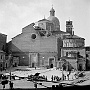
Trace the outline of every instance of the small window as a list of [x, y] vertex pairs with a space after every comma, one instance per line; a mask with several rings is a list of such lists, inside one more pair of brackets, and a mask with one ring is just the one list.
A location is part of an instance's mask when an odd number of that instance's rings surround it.
[[31, 37], [33, 39], [35, 39], [36, 38], [36, 34], [32, 34]]
[[68, 57], [68, 52], [66, 52], [66, 56]]
[[0, 66], [2, 67], [2, 63]]
[[1, 55], [1, 59], [3, 59], [3, 55]]

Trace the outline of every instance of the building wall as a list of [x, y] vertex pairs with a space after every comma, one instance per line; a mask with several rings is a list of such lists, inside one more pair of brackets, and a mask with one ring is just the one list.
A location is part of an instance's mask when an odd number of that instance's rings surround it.
[[[74, 57], [75, 53], [76, 55], [78, 51], [79, 52], [81, 53], [79, 54], [85, 58], [86, 56], [85, 48], [62, 48], [61, 51], [61, 57], [66, 56], [67, 51], [68, 53], [68, 57]], [[72, 54], [72, 55], [71, 56], [71, 54]]]
[[[48, 66], [49, 68], [50, 65], [49, 60], [50, 58], [54, 58], [53, 63], [54, 68], [57, 64], [56, 61], [57, 63], [57, 57], [58, 59], [57, 54], [57, 52], [13, 52], [12, 55], [13, 53], [13, 57], [18, 57], [19, 58], [18, 62], [19, 60], [19, 65], [24, 65], [25, 67], [25, 65], [30, 67], [47, 67]], [[34, 66], [33, 65], [34, 63]]]
[[12, 62], [13, 67], [17, 67], [19, 64], [19, 57], [17, 56], [15, 57], [13, 57], [13, 64]]
[[[46, 66], [50, 64], [47, 63], [49, 59], [49, 57], [55, 57], [55, 61], [57, 58], [57, 52], [58, 54], [57, 45], [57, 39], [56, 37], [52, 35], [48, 37], [44, 36], [46, 37], [42, 37], [36, 32], [38, 31], [36, 31], [31, 27], [33, 26], [28, 26], [24, 28], [23, 27], [22, 33], [13, 38], [11, 42], [9, 50], [11, 50], [13, 55], [14, 56], [19, 57], [19, 65], [30, 65], [28, 66], [32, 67], [32, 63], [36, 61], [32, 61], [36, 59], [35, 55], [37, 55], [38, 59], [36, 60], [39, 62], [35, 63], [34, 67], [35, 66], [41, 66], [42, 64], [42, 55], [45, 55], [44, 62], [44, 63]], [[34, 39], [32, 39], [32, 34], [35, 34], [36, 36], [36, 38]], [[55, 63], [54, 66], [56, 65]]]
[[[85, 70], [86, 69], [85, 64], [86, 66], [86, 52], [84, 47], [82, 48], [62, 48], [61, 51], [61, 57], [65, 57], [63, 58], [65, 59], [76, 69], [78, 69], [81, 63], [82, 65], [82, 69]], [[78, 57], [77, 56], [78, 51], [80, 54], [81, 59]]]
[[3, 70], [4, 69], [5, 59], [5, 53], [2, 51], [0, 51], [0, 70]]
[[31, 33], [27, 33], [29, 34], [22, 34], [21, 36], [17, 37], [12, 40], [12, 47], [11, 45], [12, 49], [13, 52], [18, 51], [24, 51], [25, 52], [26, 51], [35, 52], [33, 51], [37, 52], [41, 52], [50, 51], [54, 52], [55, 51], [56, 53], [57, 49], [57, 42], [56, 38], [52, 36], [48, 38], [39, 37], [37, 34], [37, 37], [34, 41], [31, 37]]
[[0, 69], [4, 69], [5, 59], [5, 50], [6, 52], [5, 48], [6, 50], [6, 45], [7, 35], [3, 34], [0, 33]]
[[43, 22], [38, 22], [38, 26], [46, 30], [46, 22], [45, 22], [41, 21]]
[[5, 61], [4, 66], [6, 69], [10, 67], [10, 60], [8, 59], [6, 60]]
[[44, 29], [44, 30], [48, 30], [48, 31], [52, 30], [53, 32], [54, 28], [54, 24], [53, 23], [49, 21], [43, 20], [44, 21], [39, 21], [38, 24], [38, 26]]
[[[46, 37], [42, 37], [37, 34], [36, 31], [28, 28], [26, 28], [30, 30], [29, 31], [28, 33], [22, 33], [14, 38], [12, 40], [12, 47], [11, 45], [12, 49], [12, 52], [17, 52], [18, 51], [23, 52], [21, 51], [28, 52], [48, 52], [46, 51], [50, 52], [48, 51], [53, 52], [57, 52], [57, 38], [54, 36]], [[36, 36], [36, 38], [34, 39], [31, 38], [32, 34], [35, 34]]]
[[86, 49], [86, 69], [89, 70], [90, 70], [90, 46], [85, 47]]
[[5, 50], [6, 49], [6, 45], [7, 35], [3, 34], [0, 33], [0, 50]]
[[[12, 52], [13, 57], [18, 57], [19, 61], [18, 59], [18, 65], [25, 66], [29, 65], [29, 52]], [[14, 61], [14, 59], [12, 60]], [[14, 63], [15, 62], [13, 62], [13, 63]]]
[[76, 38], [78, 39], [64, 39], [63, 42], [63, 47], [84, 47], [84, 39], [80, 38]]
[[44, 67], [49, 66], [50, 68], [50, 58], [53, 58], [53, 61], [52, 61], [54, 68], [57, 64], [57, 60], [58, 56], [57, 58], [57, 52], [42, 52], [44, 53], [39, 53], [39, 64], [42, 68], [42, 65]]
[[[84, 39], [82, 38], [75, 38], [78, 36], [72, 36], [75, 37], [71, 39], [65, 38], [60, 34], [56, 35], [56, 33], [54, 36], [54, 34], [47, 37], [47, 35], [41, 36], [40, 37], [39, 31], [34, 29], [33, 24], [31, 24], [27, 26], [22, 29], [22, 33], [13, 38], [12, 39], [11, 44], [9, 50], [11, 50], [12, 53], [14, 57], [19, 57], [19, 65], [28, 65], [30, 67], [39, 67], [48, 66], [50, 67], [52, 63], [54, 65], [52, 66], [57, 66], [58, 60], [60, 57], [64, 57], [66, 56], [65, 60], [66, 59], [70, 64], [72, 64], [73, 67], [77, 68], [77, 63], [76, 63], [78, 59], [77, 58], [77, 52], [80, 52], [80, 55], [84, 57], [82, 58], [85, 58]], [[39, 25], [44, 28], [46, 29], [46, 26], [48, 26], [47, 22], [43, 23], [43, 26], [41, 22], [40, 21]], [[83, 62], [83, 66], [85, 63], [86, 62]], [[62, 36], [63, 38], [60, 37]], [[68, 52], [68, 57], [67, 55]]]
[[77, 59], [72, 59], [74, 58], [70, 59], [69, 58], [67, 59], [66, 59], [71, 65], [73, 68], [77, 70], [78, 66], [77, 68], [78, 63], [77, 65]]

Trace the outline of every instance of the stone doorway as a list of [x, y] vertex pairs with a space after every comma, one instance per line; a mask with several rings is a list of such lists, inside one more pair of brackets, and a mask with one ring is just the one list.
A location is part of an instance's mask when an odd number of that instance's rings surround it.
[[38, 67], [38, 53], [29, 53], [29, 64], [28, 62], [29, 67], [35, 68], [33, 67]]

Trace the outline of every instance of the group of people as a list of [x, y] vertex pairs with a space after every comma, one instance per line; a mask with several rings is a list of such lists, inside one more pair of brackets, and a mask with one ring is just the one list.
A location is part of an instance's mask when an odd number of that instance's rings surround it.
[[13, 82], [9, 81], [7, 76], [6, 75], [0, 74], [0, 79], [2, 86], [3, 84], [3, 90], [5, 87], [5, 85], [9, 83], [10, 89], [13, 89]]
[[29, 80], [33, 81], [31, 80], [35, 81], [44, 80], [42, 81], [47, 81], [47, 76], [43, 75], [41, 76], [37, 76], [30, 74], [32, 75], [28, 75], [28, 80]]
[[58, 76], [53, 76], [52, 74], [51, 81], [60, 81], [62, 78]]
[[73, 80], [78, 78], [78, 75], [76, 71], [63, 71], [62, 73], [62, 77], [52, 75], [51, 80], [52, 81], [56, 81], [69, 80]]
[[78, 78], [77, 71], [63, 71], [62, 76], [63, 80], [73, 80]]

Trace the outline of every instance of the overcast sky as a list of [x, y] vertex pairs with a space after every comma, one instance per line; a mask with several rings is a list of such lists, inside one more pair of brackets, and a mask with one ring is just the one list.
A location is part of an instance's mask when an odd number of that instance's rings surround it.
[[85, 45], [88, 46], [90, 45], [90, 0], [0, 0], [0, 33], [6, 34], [7, 36], [7, 42], [11, 40], [11, 38], [12, 38], [17, 35], [21, 33], [23, 27], [24, 27], [28, 25], [33, 22], [35, 22], [39, 20], [44, 18], [44, 15], [46, 19], [47, 18], [49, 17], [49, 12], [52, 7], [52, 3], [55, 10], [55, 16], [59, 19], [60, 23], [60, 27], [62, 31], [65, 31], [65, 24], [66, 20], [70, 20], [69, 19], [73, 21], [73, 25], [76, 36], [77, 35], [81, 37], [85, 38]]

